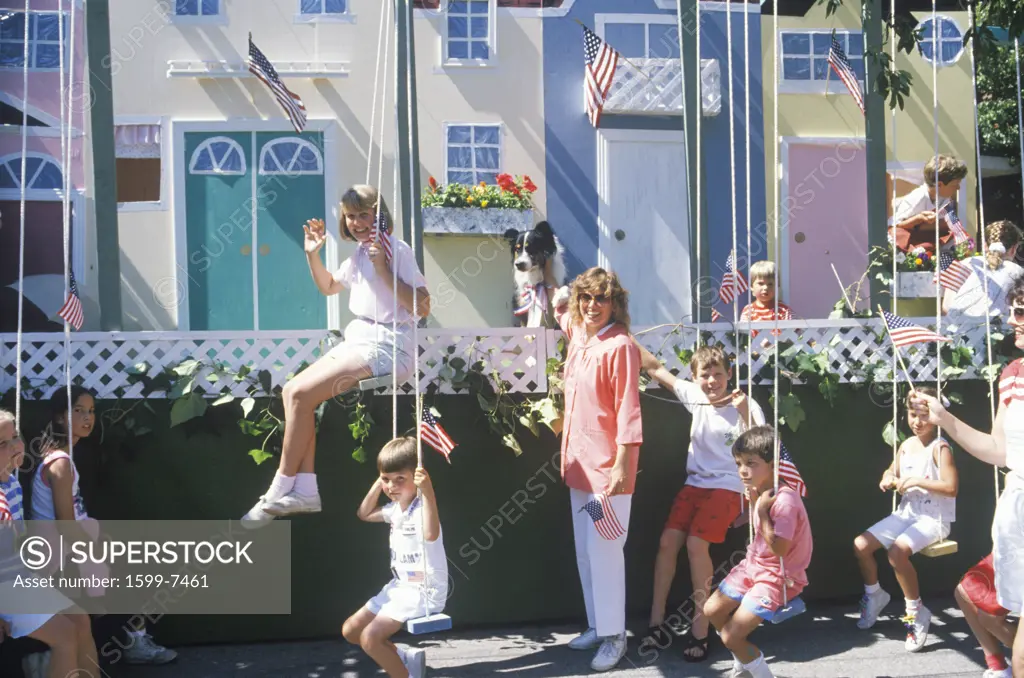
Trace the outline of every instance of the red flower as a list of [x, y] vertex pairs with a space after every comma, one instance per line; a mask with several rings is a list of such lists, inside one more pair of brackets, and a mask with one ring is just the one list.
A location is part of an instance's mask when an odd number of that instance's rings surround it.
[[435, 178], [431, 176], [428, 180], [428, 184], [430, 188], [432, 191], [436, 191], [438, 186], [438, 184]]
[[524, 188], [531, 193], [537, 191], [537, 187], [527, 174], [524, 177]]
[[510, 190], [514, 186], [514, 182], [512, 177], [508, 174], [502, 173], [497, 175], [496, 180], [499, 186], [504, 190]]

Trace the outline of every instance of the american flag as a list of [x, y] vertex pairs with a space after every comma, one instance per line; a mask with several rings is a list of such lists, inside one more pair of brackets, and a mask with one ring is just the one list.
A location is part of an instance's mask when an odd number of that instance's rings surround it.
[[912, 324], [908, 320], [885, 311], [881, 311], [883, 318], [893, 342], [896, 347], [900, 347], [918, 343], [936, 341], [941, 343], [951, 340], [926, 328]]
[[959, 290], [967, 280], [971, 274], [971, 269], [958, 260], [955, 260], [952, 254], [948, 252], [944, 252], [940, 254], [939, 263], [939, 268], [938, 281], [941, 286], [954, 292]]
[[614, 540], [625, 534], [609, 499], [605, 494], [599, 494], [583, 506], [579, 511], [586, 511], [593, 521], [597, 531], [602, 538], [608, 540]]
[[585, 103], [588, 116], [593, 127], [597, 128], [605, 100], [613, 79], [620, 55], [586, 26], [583, 24], [584, 38], [584, 51], [586, 64], [585, 71]]
[[863, 113], [864, 109], [864, 99], [859, 80], [856, 74], [852, 69], [849, 61], [841, 45], [833, 32], [831, 46], [827, 60], [832, 69], [848, 89]]
[[948, 203], [942, 208], [942, 213], [954, 238], [954, 244], [959, 245], [968, 242], [970, 238], [958, 217], [952, 203]]
[[6, 497], [3, 492], [0, 492], [0, 522], [13, 521], [13, 516], [11, 512], [9, 504]]
[[779, 440], [780, 452], [779, 476], [789, 484], [794, 489], [798, 491], [801, 497], [807, 497], [806, 485], [785, 445]]
[[718, 312], [717, 309], [713, 308], [711, 310], [711, 322], [716, 322], [722, 318], [721, 313]]
[[450, 464], [450, 454], [456, 445], [442, 426], [432, 414], [428, 411], [423, 411], [420, 426], [420, 433], [422, 440], [441, 453]]
[[247, 61], [249, 71], [270, 88], [278, 102], [286, 112], [296, 132], [302, 132], [306, 125], [307, 119], [306, 109], [300, 97], [291, 91], [284, 85], [275, 69], [264, 54], [255, 46], [250, 33], [249, 38], [249, 53]]
[[380, 209], [375, 220], [375, 231], [378, 242], [384, 251], [386, 261], [389, 265], [392, 260], [392, 246], [391, 235], [388, 231], [388, 222], [387, 217], [384, 211]]
[[60, 317], [71, 325], [78, 331], [84, 322], [84, 314], [76, 281], [72, 271], [70, 271], [70, 283], [68, 296], [64, 304], [58, 312], [59, 317]]
[[736, 296], [745, 293], [748, 289], [747, 279], [736, 271], [736, 267], [735, 252], [731, 252], [726, 263], [726, 271], [723, 277], [721, 287], [719, 293], [719, 297], [725, 304], [731, 304]]

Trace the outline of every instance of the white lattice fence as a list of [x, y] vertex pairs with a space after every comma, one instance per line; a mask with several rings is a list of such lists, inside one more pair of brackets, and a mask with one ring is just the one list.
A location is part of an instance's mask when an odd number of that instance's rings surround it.
[[682, 109], [682, 68], [678, 59], [631, 59], [629, 63], [620, 60], [615, 73], [604, 108], [606, 112], [629, 113], [680, 113]]
[[[233, 372], [246, 365], [254, 372], [265, 370], [271, 375], [271, 387], [280, 386], [305, 362], [313, 362], [336, 338], [326, 331], [295, 332], [81, 333], [71, 335], [71, 374], [103, 398], [143, 396], [143, 384], [130, 384], [129, 369], [140, 363], [147, 363], [151, 376], [191, 358], [211, 365], [225, 365]], [[489, 375], [496, 371], [512, 393], [543, 393], [547, 391], [546, 358], [559, 356], [560, 331], [520, 328], [423, 329], [419, 334], [421, 391], [433, 383], [440, 383], [440, 393], [454, 393], [450, 380], [459, 363], [451, 364], [454, 357], [469, 365], [482, 360]], [[892, 347], [879, 320], [780, 321], [778, 341], [792, 343], [802, 352], [827, 355], [830, 368], [845, 383], [864, 381], [866, 368], [876, 370], [875, 379], [891, 379]], [[43, 398], [64, 383], [65, 352], [62, 333], [23, 335], [22, 372], [29, 398], [37, 388]], [[692, 349], [696, 341], [696, 327], [682, 328], [660, 327], [651, 331], [634, 327], [642, 344], [659, 354], [672, 371], [689, 376], [676, 354], [676, 348]], [[742, 334], [755, 329], [752, 372], [755, 384], [771, 383], [771, 372], [763, 342], [772, 339], [773, 323], [742, 323], [735, 326]], [[979, 378], [979, 370], [987, 364], [984, 323], [955, 329], [943, 328], [943, 333], [974, 349], [974, 362], [959, 378]], [[905, 348], [902, 353], [913, 381], [924, 383], [936, 380], [935, 344]], [[15, 388], [17, 364], [16, 335], [0, 335], [0, 393]], [[213, 371], [207, 366], [195, 381], [195, 390], [206, 395], [220, 394], [225, 387], [236, 395], [244, 395], [246, 386], [228, 377], [207, 377]], [[731, 323], [703, 324], [700, 329], [735, 353], [735, 333]], [[400, 386], [401, 393], [410, 393], [415, 389], [411, 381]], [[920, 318], [911, 321], [928, 327], [934, 319]], [[739, 357], [740, 365], [746, 362], [746, 350]], [[149, 397], [166, 397], [161, 392]]]

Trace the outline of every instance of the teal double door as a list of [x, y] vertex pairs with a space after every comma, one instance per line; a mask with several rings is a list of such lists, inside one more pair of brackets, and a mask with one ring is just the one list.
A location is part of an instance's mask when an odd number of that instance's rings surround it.
[[186, 236], [187, 244], [188, 317], [191, 330], [286, 330], [326, 328], [326, 300], [313, 283], [305, 257], [303, 224], [310, 218], [325, 219], [324, 135], [319, 132], [296, 134], [257, 132], [186, 132], [184, 138]]

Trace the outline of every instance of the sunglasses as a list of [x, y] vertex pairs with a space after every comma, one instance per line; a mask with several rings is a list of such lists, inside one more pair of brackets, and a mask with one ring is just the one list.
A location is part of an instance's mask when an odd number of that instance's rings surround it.
[[1019, 321], [1024, 320], [1024, 307], [1020, 306], [1011, 306], [1008, 311], [1008, 315], [1014, 319]]
[[582, 303], [588, 303], [593, 302], [599, 305], [603, 305], [609, 302], [609, 298], [606, 296], [601, 294], [597, 295], [592, 295], [588, 293], [581, 293], [578, 300]]

